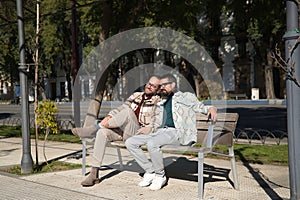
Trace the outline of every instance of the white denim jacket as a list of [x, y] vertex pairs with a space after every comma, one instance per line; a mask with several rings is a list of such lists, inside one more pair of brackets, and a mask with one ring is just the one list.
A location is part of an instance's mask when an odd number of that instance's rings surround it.
[[[206, 106], [201, 102], [199, 101], [195, 95], [195, 94], [188, 92], [182, 92], [178, 91], [173, 95], [172, 102], [172, 110], [174, 123], [175, 127], [177, 130], [178, 138], [181, 144], [184, 145], [188, 144], [191, 142], [197, 142], [197, 138], [196, 117], [196, 113], [199, 112], [205, 114], [207, 114], [209, 108], [213, 107], [211, 106]], [[161, 116], [162, 118], [163, 109], [161, 109]]]

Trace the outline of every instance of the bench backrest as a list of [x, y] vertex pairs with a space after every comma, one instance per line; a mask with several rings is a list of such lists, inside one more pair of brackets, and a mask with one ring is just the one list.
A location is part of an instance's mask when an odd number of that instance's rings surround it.
[[[233, 135], [236, 128], [236, 126], [238, 118], [238, 113], [218, 113], [218, 119], [216, 123], [214, 125], [214, 131], [212, 144], [215, 145], [221, 145], [232, 146], [233, 144]], [[196, 117], [197, 123], [198, 134], [197, 138], [197, 142], [201, 144], [205, 144], [206, 146], [207, 137], [207, 133], [210, 123], [205, 115], [199, 113]]]
[[[236, 126], [238, 119], [238, 113], [218, 113], [218, 119], [214, 126], [214, 130], [213, 145], [218, 144], [216, 145], [221, 145], [232, 146], [233, 144], [233, 135], [236, 128]], [[201, 144], [205, 144], [206, 146], [207, 138], [207, 133], [210, 123], [205, 115], [198, 113], [196, 116], [198, 135], [197, 142]], [[102, 104], [100, 108], [99, 118], [104, 117], [111, 110], [116, 108], [121, 105], [122, 105], [123, 102], [118, 101], [120, 102], [102, 102]]]

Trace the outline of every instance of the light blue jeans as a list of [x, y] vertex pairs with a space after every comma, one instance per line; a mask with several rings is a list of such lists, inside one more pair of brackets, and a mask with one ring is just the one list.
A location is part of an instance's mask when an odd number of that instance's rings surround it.
[[[137, 162], [147, 173], [151, 173], [155, 172], [156, 175], [160, 176], [164, 176], [165, 174], [163, 160], [163, 156], [160, 147], [164, 145], [171, 144], [180, 145], [178, 138], [177, 132], [175, 128], [159, 128], [157, 131], [148, 135], [136, 135], [131, 137], [126, 140], [125, 144], [128, 150]], [[141, 148], [142, 145], [146, 145], [151, 161], [149, 160], [144, 152]]]

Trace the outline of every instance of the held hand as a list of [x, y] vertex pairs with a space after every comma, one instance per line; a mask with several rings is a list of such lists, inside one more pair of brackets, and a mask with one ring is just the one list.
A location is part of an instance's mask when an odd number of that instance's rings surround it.
[[210, 115], [211, 120], [215, 122], [216, 120], [217, 122], [217, 113], [215, 108], [214, 107], [210, 107], [212, 108], [209, 108], [207, 115], [208, 118]]
[[108, 120], [111, 119], [111, 118], [110, 114], [109, 116], [106, 116], [100, 123], [100, 125], [104, 127], [108, 127], [109, 125]]
[[141, 128], [137, 130], [137, 134], [141, 134], [148, 135], [150, 132], [151, 134], [152, 128], [150, 127], [141, 127]]

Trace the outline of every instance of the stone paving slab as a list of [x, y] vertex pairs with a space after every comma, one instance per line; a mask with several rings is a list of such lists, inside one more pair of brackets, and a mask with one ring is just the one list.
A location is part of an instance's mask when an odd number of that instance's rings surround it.
[[94, 200], [101, 199], [106, 200], [104, 199], [110, 200], [110, 199], [93, 195], [78, 191], [71, 190], [67, 188], [54, 186], [47, 184], [40, 183], [18, 178], [0, 174], [0, 189], [1, 187], [0, 199], [5, 200], [14, 200], [18, 199], [27, 200], [39, 200], [43, 199], [48, 200], [52, 199], [53, 200], [63, 200], [61, 199], [70, 200], [79, 199]]

